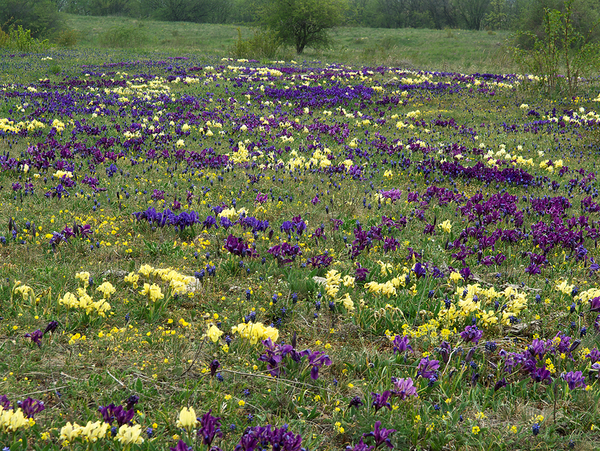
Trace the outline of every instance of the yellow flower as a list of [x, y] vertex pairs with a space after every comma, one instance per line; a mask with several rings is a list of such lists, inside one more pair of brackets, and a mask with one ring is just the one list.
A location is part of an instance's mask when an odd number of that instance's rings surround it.
[[26, 428], [30, 426], [29, 420], [24, 416], [22, 411], [20, 408], [16, 410], [4, 410], [0, 408], [0, 431], [8, 432], [12, 432], [16, 431], [20, 428]]
[[157, 284], [153, 284], [151, 285], [147, 283], [144, 283], [144, 285], [142, 289], [139, 293], [143, 295], [147, 295], [152, 302], [155, 302], [156, 300], [163, 299], [164, 297], [159, 286]]
[[110, 282], [106, 281], [96, 288], [96, 291], [102, 292], [103, 294], [104, 299], [109, 299], [112, 294], [116, 292], [116, 290], [112, 284]]
[[71, 424], [71, 422], [67, 422], [67, 424], [61, 428], [60, 435], [59, 439], [64, 441], [65, 440], [71, 442], [78, 437], [81, 433], [81, 427], [76, 423]]
[[179, 418], [177, 422], [177, 426], [187, 429], [190, 429], [196, 426], [197, 422], [197, 417], [194, 409], [191, 406], [190, 408], [184, 407], [179, 414]]
[[141, 444], [144, 440], [141, 435], [142, 435], [142, 429], [140, 423], [133, 426], [130, 426], [124, 423], [119, 429], [116, 438], [122, 445], [137, 444]]
[[245, 402], [244, 400], [240, 400], [238, 403], [238, 404], [240, 407], [244, 407], [245, 406]]
[[480, 430], [481, 429], [477, 426], [473, 426], [472, 431], [473, 434], [475, 435], [479, 434]]
[[88, 441], [92, 443], [96, 442], [98, 439], [105, 438], [106, 434], [110, 428], [110, 424], [102, 421], [97, 421], [93, 423], [90, 420], [85, 426], [81, 428], [81, 435]]
[[439, 224], [438, 227], [447, 233], [450, 233], [452, 228], [452, 224], [449, 220], [445, 220], [445, 221]]
[[462, 275], [458, 272], [455, 271], [450, 274], [450, 280], [455, 283], [463, 279]]
[[212, 323], [206, 334], [215, 344], [219, 339], [220, 337], [223, 333], [220, 329], [213, 324]]

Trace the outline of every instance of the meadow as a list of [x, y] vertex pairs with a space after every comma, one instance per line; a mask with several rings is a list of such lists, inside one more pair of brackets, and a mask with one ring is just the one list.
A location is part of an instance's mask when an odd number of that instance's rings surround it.
[[2, 449], [225, 450], [342, 450], [595, 449], [599, 448], [600, 296], [597, 255], [600, 226], [596, 161], [598, 157], [598, 83], [591, 79], [574, 98], [540, 92], [533, 77], [496, 73], [436, 72], [389, 65], [358, 66], [320, 61], [251, 61], [171, 51], [107, 51], [81, 48], [37, 53], [3, 52], [0, 62], [0, 443]]

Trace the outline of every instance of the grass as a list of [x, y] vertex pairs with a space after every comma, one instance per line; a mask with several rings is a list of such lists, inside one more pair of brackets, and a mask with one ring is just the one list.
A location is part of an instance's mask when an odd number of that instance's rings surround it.
[[[511, 65], [505, 53], [505, 42], [511, 35], [507, 32], [493, 32], [460, 30], [378, 29], [349, 27], [332, 30], [333, 44], [331, 50], [320, 50], [308, 49], [300, 58], [289, 48], [280, 50], [277, 59], [289, 60], [294, 59], [318, 60], [358, 65], [381, 65], [445, 71], [480, 72], [505, 72]], [[97, 48], [101, 42], [101, 36], [120, 28], [127, 30], [140, 29], [146, 39], [136, 47], [167, 52], [187, 52], [212, 56], [222, 56], [228, 54], [237, 38], [237, 28], [241, 30], [243, 39], [252, 36], [252, 29], [247, 26], [143, 21], [122, 17], [98, 17], [67, 15], [67, 26], [77, 31], [80, 37], [79, 46]]]
[[[546, 93], [521, 77], [411, 71], [396, 63], [355, 67], [326, 63], [327, 52], [306, 55], [319, 60], [267, 64], [222, 58], [214, 46], [201, 51], [154, 46], [140, 49], [95, 49], [95, 40], [113, 27], [132, 28], [124, 21], [97, 23], [96, 37], [87, 32], [90, 47], [31, 54], [3, 52], [0, 62], [0, 211], [5, 212], [0, 224], [0, 445], [12, 451], [30, 449], [209, 449], [208, 441], [224, 450], [247, 449], [258, 435], [264, 449], [275, 449], [285, 437], [287, 449], [334, 450], [373, 447], [417, 450], [526, 449], [597, 449], [600, 445], [599, 330], [598, 251], [598, 82], [592, 79], [575, 99]], [[427, 31], [405, 30], [398, 40], [389, 30], [351, 36], [341, 29], [335, 38], [366, 54], [377, 47], [399, 55], [412, 44], [425, 46]], [[145, 39], [159, 39], [165, 33], [151, 32], [143, 25]], [[463, 32], [452, 30], [459, 44]], [[439, 39], [456, 39], [442, 31]]]

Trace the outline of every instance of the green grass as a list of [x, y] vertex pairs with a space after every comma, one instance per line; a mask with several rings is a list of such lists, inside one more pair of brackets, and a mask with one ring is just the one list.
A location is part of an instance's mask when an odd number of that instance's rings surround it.
[[[30, 396], [46, 403], [30, 427], [19, 421], [14, 432], [0, 419], [0, 450], [168, 450], [184, 438], [196, 451], [208, 449], [192, 431], [176, 425], [183, 407], [193, 407], [198, 417], [209, 411], [221, 418], [223, 436], [214, 442], [225, 451], [233, 451], [246, 427], [287, 425], [309, 451], [351, 449], [381, 422], [397, 450], [599, 449], [600, 383], [588, 352], [600, 347], [595, 304], [579, 295], [598, 286], [598, 180], [598, 82], [594, 80], [572, 99], [508, 77], [500, 84], [485, 77], [418, 73], [396, 67], [412, 67], [415, 61], [374, 69], [390, 54], [429, 59], [432, 70], [464, 46], [464, 67], [476, 63], [477, 54], [466, 51], [471, 35], [492, 48], [497, 35], [419, 30], [336, 30], [336, 44], [353, 50], [306, 53], [307, 61], [265, 64], [229, 60], [218, 44], [228, 27], [207, 26], [205, 49], [156, 44], [167, 34], [159, 28], [191, 24], [157, 24], [154, 30], [122, 18], [98, 23], [78, 47], [31, 54], [0, 53], [0, 390], [13, 404]], [[127, 445], [108, 435], [91, 444], [80, 437], [65, 443], [60, 433], [67, 424], [100, 421], [100, 406], [124, 405], [131, 395], [139, 396], [132, 421], [142, 427], [143, 445]], [[332, 365], [323, 364], [314, 380], [308, 360], [283, 357], [285, 372], [273, 378], [263, 356], [266, 345], [242, 332], [249, 320], [277, 328], [277, 342], [328, 354]], [[527, 355], [544, 339], [546, 350], [532, 365], [552, 369], [552, 383], [537, 381], [521, 363], [508, 371], [501, 350]], [[197, 213], [201, 222], [181, 230], [134, 217], [150, 208]], [[101, 36], [113, 28], [141, 30], [149, 43], [141, 48], [96, 48]], [[391, 396], [389, 408], [372, 406], [372, 395], [396, 389], [392, 378], [412, 378], [419, 397]], [[418, 376], [417, 369], [426, 357], [442, 362], [435, 381]], [[283, 241], [303, 252], [287, 264], [271, 255]], [[207, 226], [222, 208], [236, 206], [230, 228]], [[570, 389], [560, 375], [581, 370], [587, 386]], [[105, 316], [98, 314], [103, 295], [98, 289], [105, 281], [114, 287]], [[269, 224], [266, 230], [243, 228], [239, 211]], [[412, 350], [395, 353], [390, 338], [407, 333]], [[514, 231], [517, 241], [497, 239], [492, 248], [479, 239], [497, 236], [497, 230]], [[537, 275], [526, 273], [532, 254], [548, 258]], [[475, 321], [483, 334], [478, 344], [460, 336]], [[50, 321], [58, 321], [57, 329], [42, 336], [39, 347], [29, 335], [44, 330]], [[283, 231], [300, 216], [307, 223], [304, 233]], [[502, 203], [483, 213], [474, 207], [500, 195]], [[471, 280], [453, 280], [450, 274], [469, 266]], [[558, 353], [558, 333], [571, 337], [570, 345]], [[357, 66], [326, 65], [327, 58], [358, 62]], [[181, 293], [175, 291], [182, 276], [196, 279]], [[256, 252], [240, 253], [230, 234]], [[233, 159], [226, 166], [208, 158], [227, 154]], [[364, 281], [353, 280], [359, 266], [369, 269]], [[477, 162], [496, 176], [484, 180], [485, 170], [469, 171]], [[454, 45], [435, 50], [434, 37]], [[91, 234], [69, 234], [85, 224]], [[544, 235], [534, 235], [541, 222], [549, 228]], [[68, 306], [71, 292], [83, 305]], [[514, 167], [519, 177], [499, 176]], [[483, 62], [472, 71], [491, 72]], [[540, 209], [549, 196], [556, 206]], [[548, 250], [543, 236], [556, 241]], [[320, 268], [315, 258], [332, 261]], [[69, 169], [73, 179], [56, 171]], [[400, 199], [380, 200], [384, 193]], [[574, 241], [557, 239], [572, 233]], [[417, 263], [429, 268], [422, 276]], [[508, 385], [495, 390], [504, 377]]]
[[[388, 29], [376, 29], [352, 27], [332, 29], [333, 46], [328, 50], [307, 49], [303, 55], [296, 55], [291, 48], [282, 49], [276, 59], [291, 60], [316, 60], [356, 65], [386, 66], [445, 71], [477, 72], [506, 72], [512, 67], [506, 54], [505, 45], [511, 33], [458, 30]], [[132, 19], [123, 17], [98, 17], [67, 15], [67, 26], [77, 31], [80, 37], [78, 46], [96, 48], [101, 44], [101, 36], [113, 29], [138, 29], [145, 37], [138, 47], [171, 53], [177, 52], [216, 56], [227, 56], [237, 37], [238, 27], [244, 39], [252, 35], [252, 29], [246, 26], [165, 22]]]

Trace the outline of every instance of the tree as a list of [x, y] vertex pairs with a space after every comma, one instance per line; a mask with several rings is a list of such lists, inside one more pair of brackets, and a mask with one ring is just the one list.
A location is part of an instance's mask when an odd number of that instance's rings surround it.
[[486, 17], [490, 3], [490, 0], [454, 0], [454, 9], [457, 16], [462, 22], [466, 29], [475, 30], [480, 30], [485, 17]]
[[16, 27], [21, 26], [25, 29], [30, 31], [32, 37], [36, 38], [46, 37], [59, 30], [63, 25], [62, 19], [57, 10], [57, 5], [50, 0], [0, 0], [0, 28], [6, 30], [12, 26]]
[[347, 0], [268, 0], [263, 7], [262, 15], [264, 23], [271, 30], [285, 43], [294, 45], [298, 54], [302, 54], [306, 47], [323, 47], [329, 44], [328, 30], [340, 24], [347, 6]]

